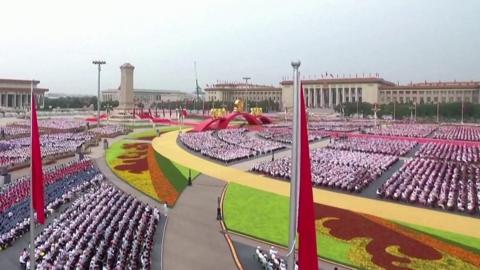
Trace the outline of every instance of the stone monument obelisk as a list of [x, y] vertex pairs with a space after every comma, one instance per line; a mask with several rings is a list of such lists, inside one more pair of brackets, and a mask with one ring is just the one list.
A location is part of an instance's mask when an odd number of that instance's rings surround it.
[[121, 72], [121, 81], [119, 97], [119, 103], [118, 110], [124, 112], [128, 112], [134, 109], [134, 104], [133, 81], [133, 73], [135, 67], [129, 63], [126, 63], [120, 66]]

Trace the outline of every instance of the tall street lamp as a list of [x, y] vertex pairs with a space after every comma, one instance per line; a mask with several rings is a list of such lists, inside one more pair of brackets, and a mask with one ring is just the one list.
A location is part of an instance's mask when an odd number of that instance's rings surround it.
[[91, 63], [98, 66], [98, 84], [97, 101], [97, 126], [100, 127], [100, 79], [101, 65], [106, 64], [106, 62], [101, 60], [95, 60]]

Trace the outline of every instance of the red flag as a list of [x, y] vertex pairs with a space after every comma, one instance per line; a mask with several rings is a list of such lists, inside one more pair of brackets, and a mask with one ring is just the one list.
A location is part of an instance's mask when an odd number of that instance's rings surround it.
[[39, 133], [37, 119], [35, 103], [35, 97], [32, 97], [31, 120], [31, 166], [32, 196], [33, 208], [37, 214], [37, 219], [40, 224], [44, 224], [45, 220], [44, 205], [44, 186], [42, 166], [42, 161], [40, 145], [40, 135]]
[[309, 151], [308, 134], [307, 125], [308, 127], [303, 88], [303, 84], [301, 84], [300, 111], [300, 150], [301, 154], [300, 163], [300, 173], [298, 217], [299, 259], [298, 257], [299, 269], [306, 270], [318, 270], [318, 266], [316, 242], [316, 235], [313, 198], [311, 172], [311, 167]]

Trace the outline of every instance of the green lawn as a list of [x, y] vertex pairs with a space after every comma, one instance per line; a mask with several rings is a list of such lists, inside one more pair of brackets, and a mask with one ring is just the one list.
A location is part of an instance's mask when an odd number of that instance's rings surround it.
[[460, 245], [470, 250], [480, 254], [480, 239], [476, 238], [455, 233], [440, 230], [422, 226], [401, 222], [395, 222], [401, 225], [412, 229], [435, 237], [446, 241], [452, 243]]
[[127, 143], [127, 142], [123, 140], [120, 140], [115, 142], [110, 145], [106, 152], [106, 158], [107, 164], [111, 164], [111, 162], [124, 152], [124, 149], [122, 149], [123, 144]]
[[[158, 165], [159, 165], [165, 176], [180, 194], [188, 184], [189, 168], [171, 161], [156, 152], [155, 153], [155, 157]], [[192, 181], [201, 173], [197, 172], [199, 171], [191, 170]]]
[[[156, 129], [151, 128], [153, 129], [144, 130], [146, 131], [137, 132], [129, 134], [127, 138], [134, 139], [145, 137], [150, 137], [155, 136], [157, 135], [156, 130]], [[161, 127], [156, 127], [161, 131], [159, 132], [163, 133], [178, 129], [178, 127], [176, 126], [159, 126]]]
[[[288, 235], [289, 201], [287, 197], [259, 190], [233, 183], [230, 183], [225, 196], [224, 207], [224, 217], [227, 229], [284, 246], [288, 246]], [[352, 264], [348, 257], [349, 249], [353, 246], [348, 243], [325, 235], [317, 232], [317, 253], [322, 257], [348, 265]]]

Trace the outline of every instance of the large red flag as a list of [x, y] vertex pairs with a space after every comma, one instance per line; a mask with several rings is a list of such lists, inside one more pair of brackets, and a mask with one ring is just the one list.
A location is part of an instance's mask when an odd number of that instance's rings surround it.
[[42, 166], [42, 160], [41, 153], [39, 137], [40, 138], [38, 127], [35, 102], [35, 98], [33, 96], [31, 107], [31, 168], [32, 194], [33, 208], [37, 214], [37, 219], [40, 224], [44, 224], [45, 220], [44, 205], [44, 186]]
[[308, 126], [303, 89], [303, 85], [302, 83], [300, 89], [301, 94], [300, 101], [300, 150], [301, 154], [300, 161], [300, 173], [298, 217], [298, 230], [299, 246], [298, 257], [299, 269], [304, 270], [318, 270], [318, 266], [316, 242], [316, 235], [313, 198], [311, 172], [311, 164], [309, 152], [308, 132], [307, 127]]

